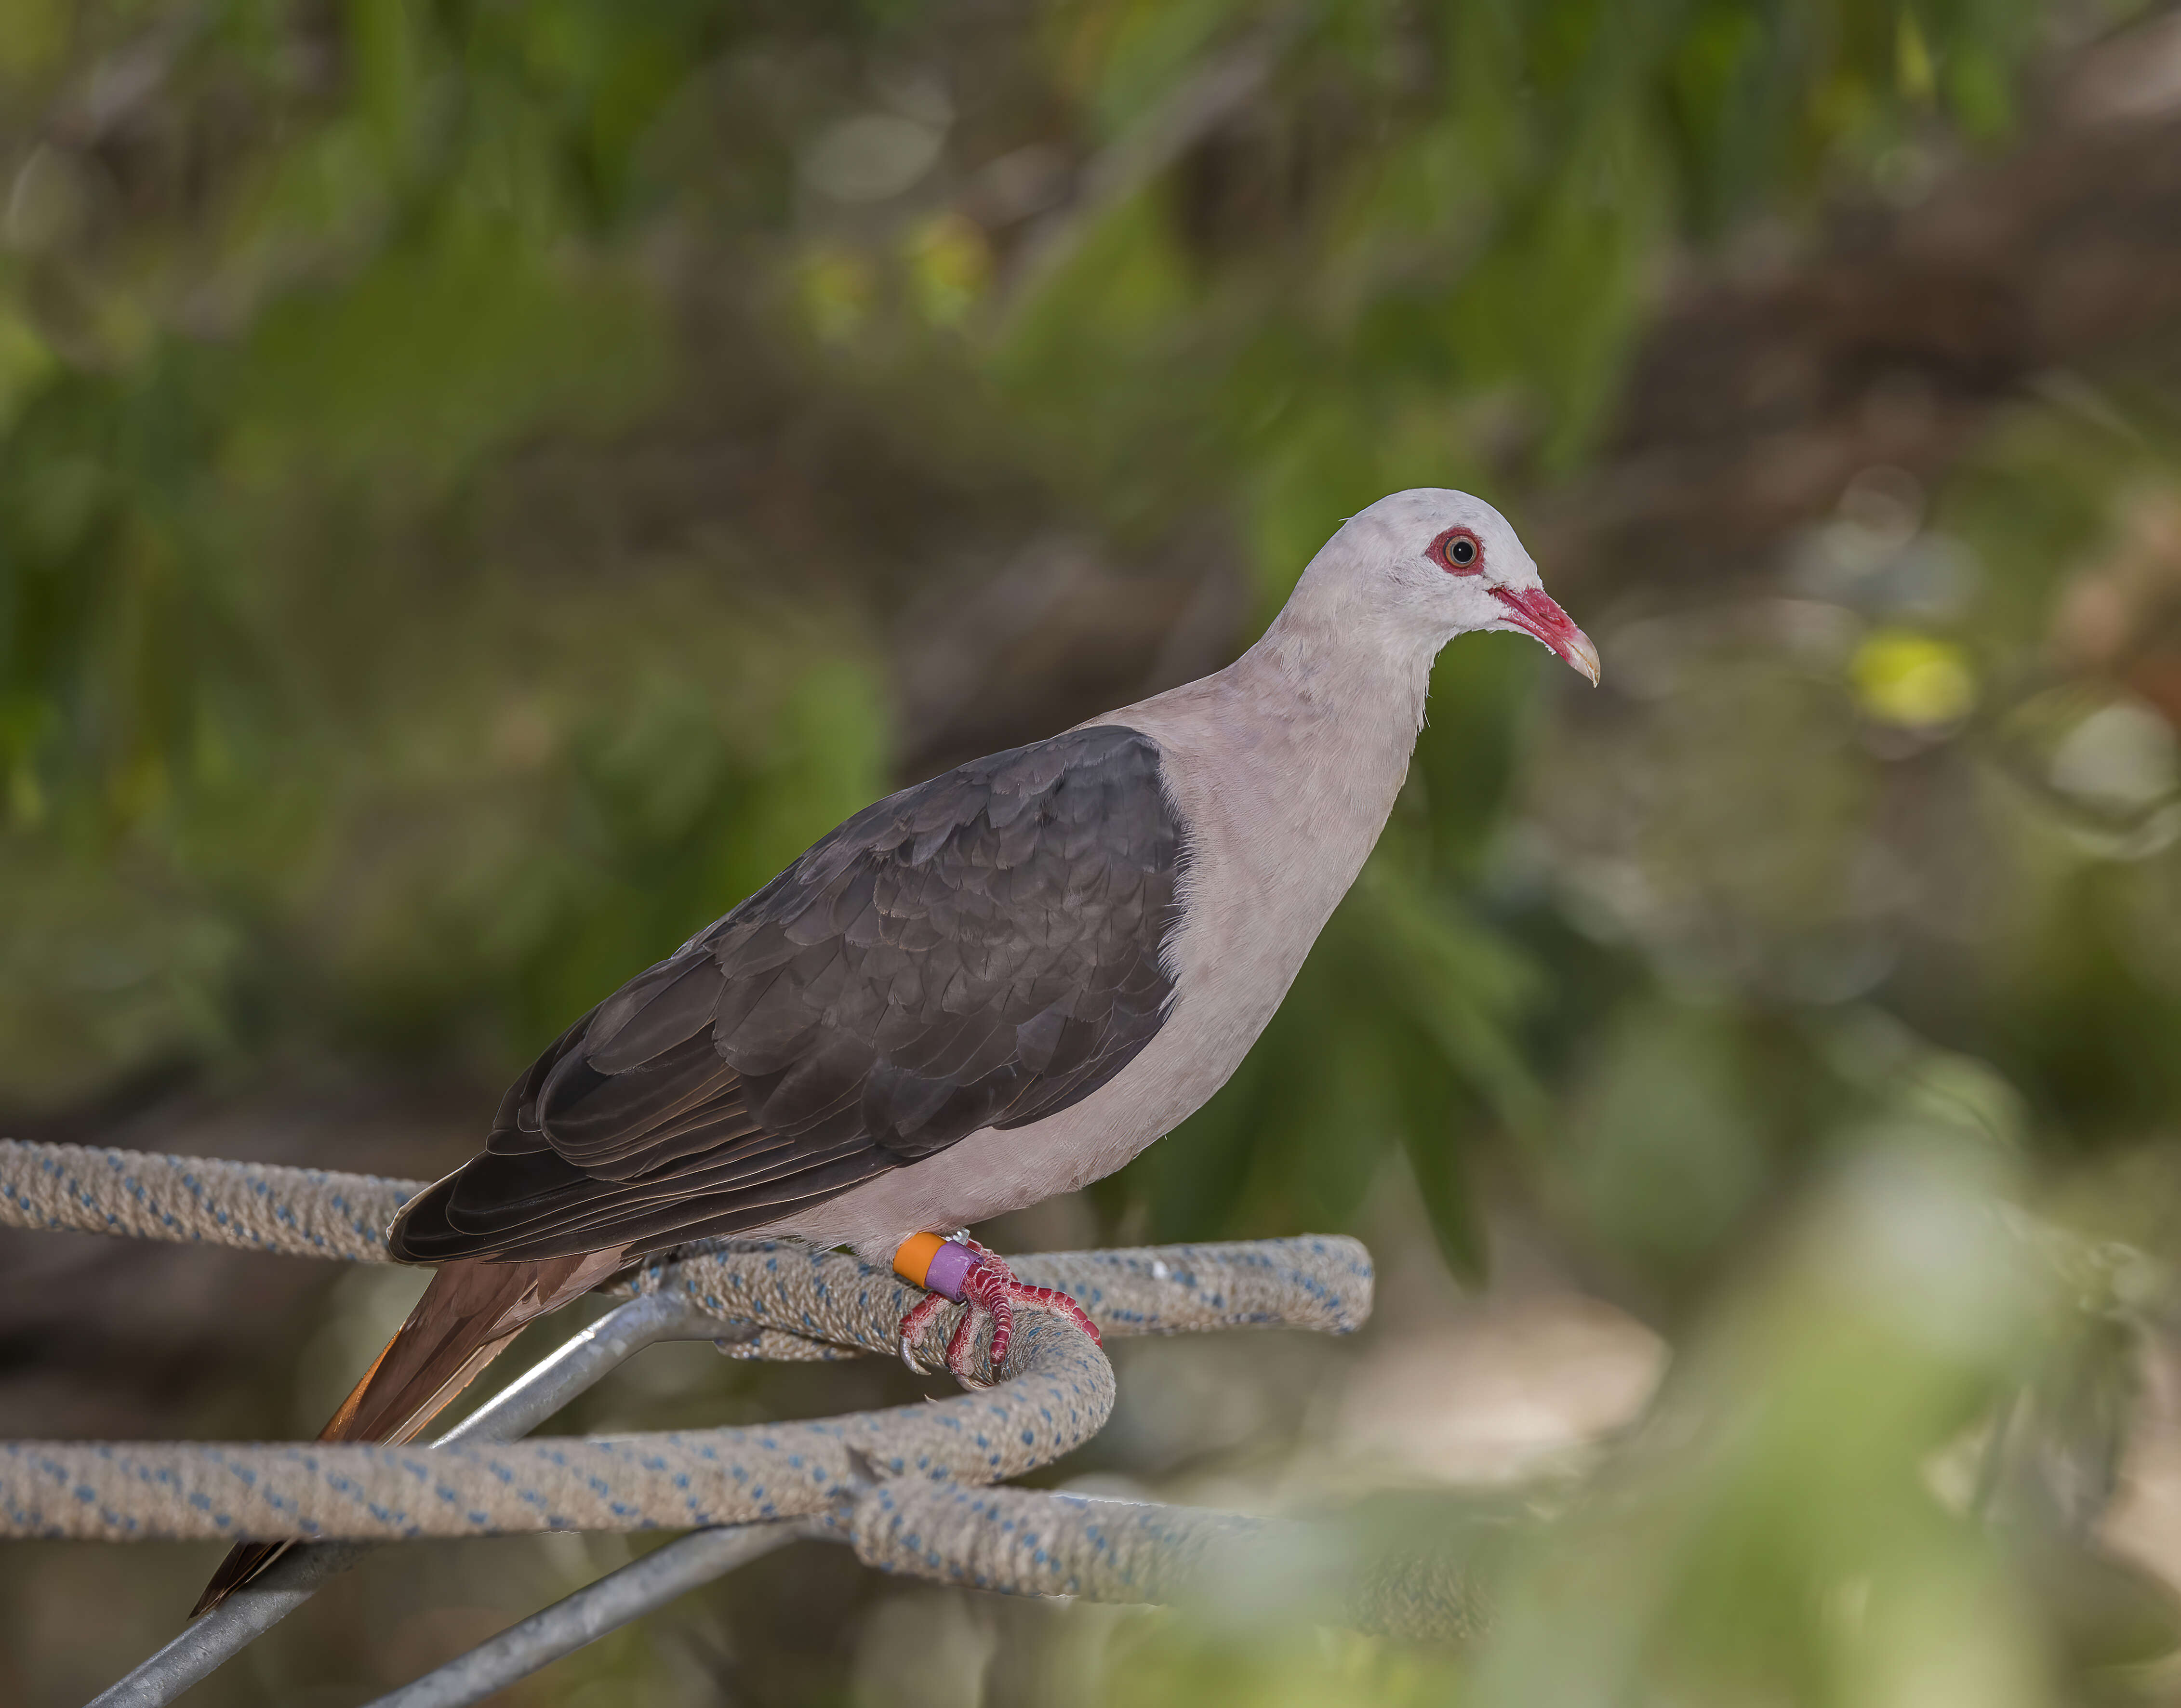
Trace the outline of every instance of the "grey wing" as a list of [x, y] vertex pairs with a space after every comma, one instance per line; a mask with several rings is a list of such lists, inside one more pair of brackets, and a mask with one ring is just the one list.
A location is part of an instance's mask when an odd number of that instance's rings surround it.
[[406, 1205], [392, 1232], [395, 1254], [408, 1261], [538, 1258], [622, 1246], [634, 1254], [768, 1224], [991, 1127], [1014, 1127], [1057, 1112], [1104, 1085], [1140, 1051], [1162, 1025], [1173, 989], [1164, 952], [1173, 928], [1184, 832], [1161, 782], [1159, 748], [1139, 731], [1102, 725], [976, 761], [881, 802], [839, 826], [763, 890], [575, 1023], [507, 1093], [483, 1154]]

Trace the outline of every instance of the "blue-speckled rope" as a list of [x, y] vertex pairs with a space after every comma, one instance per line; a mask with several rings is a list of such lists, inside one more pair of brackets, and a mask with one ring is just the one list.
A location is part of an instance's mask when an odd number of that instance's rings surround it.
[[[903, 1487], [995, 1482], [1050, 1462], [1096, 1432], [1113, 1405], [1112, 1369], [1089, 1339], [1054, 1317], [1027, 1314], [999, 1387], [914, 1408], [761, 1428], [433, 1448], [341, 1444], [0, 1443], [0, 1534], [82, 1538], [389, 1538], [560, 1529], [678, 1528], [842, 1511], [846, 1492], [870, 1471]], [[207, 1242], [298, 1254], [384, 1261], [381, 1228], [416, 1184], [264, 1165], [0, 1141], [0, 1222]], [[1346, 1332], [1368, 1315], [1372, 1281], [1367, 1253], [1353, 1240], [1321, 1238], [1017, 1259], [1024, 1277], [1067, 1289], [1107, 1332], [1139, 1335], [1278, 1324]], [[651, 1267], [633, 1290], [680, 1292], [704, 1309], [762, 1331], [740, 1355], [798, 1357], [894, 1350], [900, 1317], [920, 1294], [847, 1256], [801, 1247], [721, 1243]]]
[[389, 1261], [384, 1235], [396, 1210], [424, 1184], [315, 1170], [0, 1138], [0, 1224], [218, 1245], [352, 1261]]
[[733, 1429], [427, 1447], [351, 1444], [0, 1442], [0, 1535], [104, 1540], [163, 1539], [404, 1539], [577, 1529], [629, 1531], [751, 1522], [831, 1512], [872, 1475], [920, 1483], [997, 1480], [1047, 1463], [1090, 1437], [1109, 1415], [1114, 1393], [1110, 1366], [1081, 1331], [1044, 1314], [1024, 1318], [1006, 1379], [992, 1389], [919, 1405], [820, 1420]]
[[[297, 1256], [386, 1263], [384, 1230], [400, 1205], [424, 1183], [275, 1165], [0, 1139], [0, 1225], [206, 1243]], [[1351, 1238], [1308, 1237], [1295, 1239], [1029, 1255], [1009, 1259], [1024, 1279], [1070, 1292], [1107, 1335], [1162, 1335], [1253, 1326], [1292, 1326], [1344, 1334], [1359, 1326], [1371, 1311], [1373, 1274], [1367, 1250]], [[890, 1275], [800, 1246], [722, 1240], [700, 1243], [654, 1265], [618, 1292], [678, 1292], [714, 1315], [761, 1325], [758, 1337], [726, 1348], [732, 1357], [792, 1360], [895, 1352], [890, 1326], [919, 1296]], [[932, 1327], [934, 1349], [951, 1333], [957, 1314], [947, 1313]]]
[[1223, 1604], [1231, 1610], [1263, 1613], [1274, 1609], [1388, 1634], [1438, 1640], [1466, 1640], [1484, 1629], [1488, 1612], [1473, 1575], [1450, 1557], [1376, 1553], [1358, 1558], [1351, 1540], [1320, 1526], [1198, 1509], [1009, 1488], [888, 1482], [862, 1494], [848, 1523], [859, 1558], [876, 1569], [1013, 1594], [1073, 1596], [1107, 1602]]

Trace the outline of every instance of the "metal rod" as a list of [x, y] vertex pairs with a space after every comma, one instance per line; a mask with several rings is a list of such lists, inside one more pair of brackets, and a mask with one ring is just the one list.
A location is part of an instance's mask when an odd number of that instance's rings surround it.
[[820, 1525], [801, 1519], [710, 1529], [693, 1532], [620, 1568], [519, 1623], [461, 1656], [367, 1705], [367, 1708], [466, 1708], [706, 1582], [793, 1540], [821, 1533]]
[[[621, 1304], [555, 1350], [434, 1443], [511, 1441], [525, 1435], [635, 1353], [659, 1342], [699, 1338], [732, 1342], [753, 1337], [754, 1327], [723, 1321], [696, 1309], [683, 1298], [649, 1293]], [[184, 1630], [91, 1702], [89, 1708], [163, 1708], [312, 1596], [319, 1586], [372, 1551], [373, 1543], [334, 1542], [291, 1548], [252, 1582]]]

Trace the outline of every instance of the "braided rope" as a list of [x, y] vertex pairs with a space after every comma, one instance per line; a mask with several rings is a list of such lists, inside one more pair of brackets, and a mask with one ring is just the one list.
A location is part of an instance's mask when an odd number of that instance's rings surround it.
[[[1114, 1402], [1113, 1369], [1087, 1336], [1057, 1315], [1029, 1313], [993, 1388], [917, 1406], [762, 1427], [452, 1445], [0, 1442], [0, 1535], [89, 1540], [389, 1539], [579, 1529], [629, 1531], [814, 1518], [877, 1568], [1011, 1592], [1135, 1602], [1230, 1598], [1267, 1559], [1307, 1562], [1301, 1612], [1411, 1639], [1467, 1639], [1484, 1623], [1476, 1590], [1460, 1569], [1429, 1560], [1350, 1561], [1338, 1540], [1290, 1522], [989, 1486], [1053, 1461], [1096, 1433]], [[422, 1183], [297, 1168], [0, 1140], [0, 1226], [81, 1231], [361, 1262], [388, 1262], [383, 1229]], [[1275, 1325], [1350, 1333], [1369, 1314], [1373, 1282], [1368, 1253], [1352, 1239], [1299, 1239], [1026, 1256], [1010, 1260], [1021, 1278], [1074, 1296], [1106, 1335], [1158, 1335]], [[721, 1347], [734, 1357], [803, 1360], [896, 1352], [901, 1320], [922, 1293], [848, 1257], [787, 1242], [705, 1242], [647, 1266], [614, 1292], [665, 1295], [758, 1332]], [[934, 1360], [961, 1315], [958, 1306], [935, 1317], [919, 1350]]]
[[291, 1167], [0, 1139], [0, 1224], [178, 1242], [192, 1242], [355, 1262], [388, 1262], [384, 1232], [399, 1208], [425, 1183]]
[[[399, 1208], [426, 1183], [276, 1165], [0, 1139], [0, 1225], [212, 1244], [298, 1256], [386, 1264], [384, 1230]], [[1347, 1334], [1369, 1315], [1373, 1276], [1367, 1252], [1355, 1240], [1324, 1237], [1031, 1255], [1009, 1260], [1024, 1281], [1069, 1292], [1107, 1335], [1163, 1335], [1253, 1326], [1290, 1326]], [[790, 1362], [896, 1351], [898, 1320], [923, 1296], [889, 1275], [799, 1246], [732, 1239], [698, 1242], [653, 1264], [614, 1292], [678, 1292], [709, 1314], [760, 1325], [757, 1337], [722, 1348], [732, 1357]], [[935, 1355], [960, 1318], [959, 1306], [939, 1314], [923, 1345]]]
[[1407, 1637], [1469, 1639], [1483, 1630], [1487, 1612], [1472, 1582], [1453, 1562], [1425, 1556], [1375, 1561], [1359, 1571], [1346, 1539], [1311, 1524], [1190, 1508], [1007, 1488], [886, 1483], [863, 1495], [853, 1509], [853, 1541], [859, 1560], [876, 1569], [1008, 1593], [1078, 1597], [1105, 1602], [1162, 1604], [1261, 1601], [1372, 1632]]
[[[382, 1539], [584, 1529], [682, 1528], [837, 1512], [870, 1474], [926, 1483], [999, 1481], [1052, 1462], [1097, 1431], [1113, 1403], [1112, 1369], [1087, 1336], [1055, 1317], [1027, 1314], [997, 1388], [914, 1407], [756, 1428], [428, 1448], [362, 1444], [0, 1443], [0, 1534], [103, 1540], [149, 1538]], [[270, 1166], [0, 1140], [0, 1223], [195, 1241], [304, 1255], [386, 1261], [379, 1226], [417, 1187], [413, 1183]], [[1014, 1265], [1025, 1279], [1071, 1292], [1107, 1333], [1151, 1335], [1280, 1323], [1345, 1333], [1368, 1314], [1372, 1278], [1367, 1253], [1350, 1240], [1319, 1238], [1021, 1258]], [[794, 1245], [723, 1241], [644, 1269], [627, 1290], [679, 1294], [704, 1311], [761, 1331], [734, 1354], [800, 1358], [894, 1352], [902, 1318], [922, 1294], [848, 1256]], [[934, 1320], [921, 1351], [935, 1354], [959, 1319], [958, 1307]]]
[[[1331, 1236], [1024, 1255], [1008, 1259], [1020, 1279], [1070, 1294], [1107, 1336], [1162, 1336], [1240, 1328], [1286, 1326], [1339, 1334], [1355, 1331], [1369, 1314], [1374, 1280], [1368, 1253], [1357, 1241]], [[723, 1242], [694, 1248], [643, 1270], [627, 1290], [678, 1293], [710, 1314], [761, 1325], [755, 1338], [721, 1347], [729, 1357], [789, 1360], [894, 1353], [901, 1320], [925, 1295], [892, 1275], [839, 1256], [787, 1243]], [[934, 1364], [964, 1312], [958, 1304], [936, 1314], [918, 1343], [927, 1364]]]
[[996, 1481], [1049, 1463], [1094, 1435], [1110, 1413], [1114, 1392], [1110, 1367], [1081, 1331], [1043, 1317], [1023, 1322], [1022, 1349], [1000, 1386], [933, 1402], [822, 1420], [732, 1429], [423, 1447], [362, 1444], [0, 1443], [0, 1535], [80, 1540], [391, 1540], [578, 1529], [618, 1531], [680, 1529], [827, 1513], [876, 1476], [924, 1481]]

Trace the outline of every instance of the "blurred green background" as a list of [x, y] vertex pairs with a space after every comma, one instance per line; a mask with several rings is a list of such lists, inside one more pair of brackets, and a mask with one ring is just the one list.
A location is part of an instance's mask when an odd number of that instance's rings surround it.
[[[1452, 1654], [1266, 1620], [1015, 1602], [869, 1578], [837, 1549], [776, 1555], [509, 1692], [519, 1704], [1659, 1704], [1941, 1708], [2181, 1700], [2181, 1352], [2171, 1268], [2181, 1237], [2181, 19], [2106, 0], [1085, 0], [770, 4], [759, 0], [0, 0], [0, 1126], [13, 1134], [430, 1176], [474, 1149], [503, 1083], [562, 1025], [884, 790], [1217, 667], [1249, 641], [1340, 520], [1391, 489], [1460, 485], [1507, 510], [1605, 661], [1599, 692], [1512, 637], [1454, 643], [1395, 822], [1262, 1044], [1213, 1105], [1117, 1178], [990, 1231], [1004, 1248], [1349, 1229], [1378, 1255], [1382, 1307], [1366, 1335], [1120, 1344], [1121, 1410], [1049, 1483], [1465, 1539], [1503, 1612], [1480, 1644]], [[417, 1276], [19, 1232], [0, 1237], [0, 1435], [281, 1436], [313, 1431], [418, 1289]], [[628, 1556], [623, 1540], [568, 1536], [388, 1550], [189, 1699], [343, 1708], [391, 1688]], [[218, 1549], [0, 1548], [0, 1700], [79, 1702], [171, 1634]], [[815, 1415], [936, 1391], [896, 1369], [754, 1369], [687, 1346], [651, 1351], [567, 1416], [568, 1429]]]

